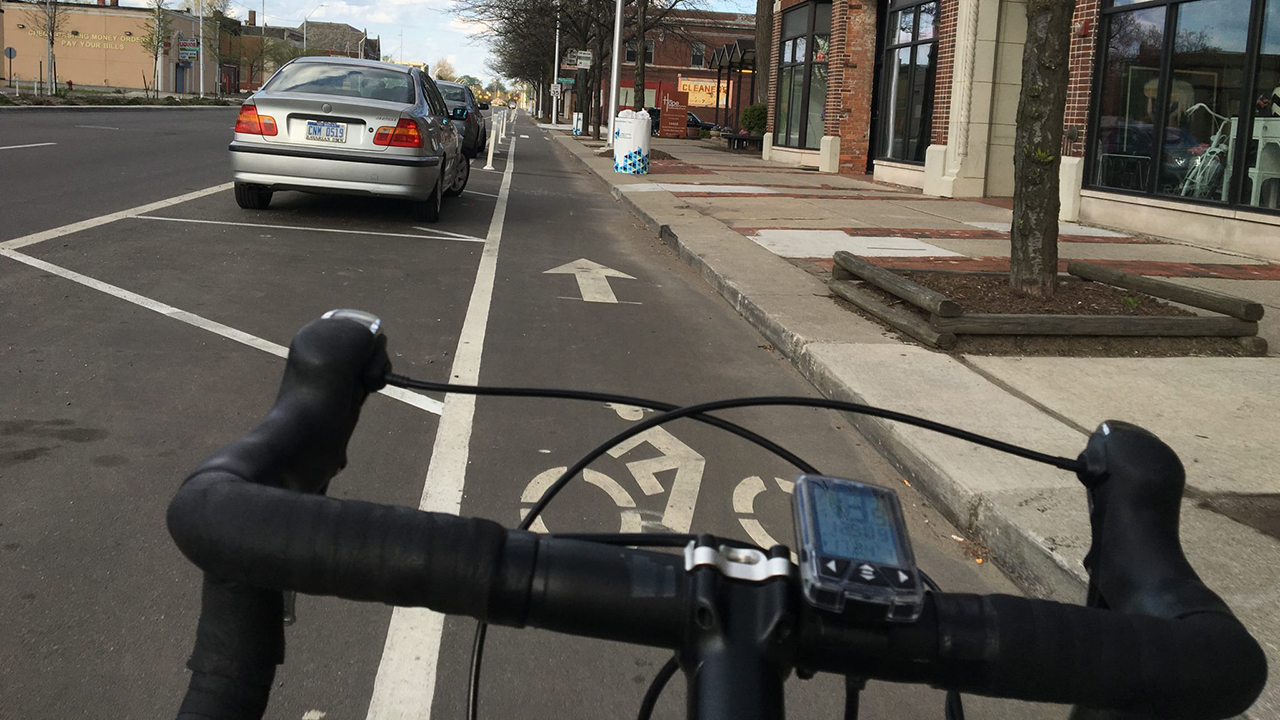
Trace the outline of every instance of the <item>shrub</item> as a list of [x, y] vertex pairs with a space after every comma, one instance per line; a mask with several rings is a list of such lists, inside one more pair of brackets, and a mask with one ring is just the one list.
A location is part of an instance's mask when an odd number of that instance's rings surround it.
[[707, 139], [711, 137], [711, 131], [706, 128], [701, 128], [699, 131], [699, 137], [703, 139]]
[[742, 128], [752, 135], [762, 135], [765, 131], [767, 123], [767, 106], [763, 103], [756, 103], [749, 106], [742, 111], [740, 118], [740, 123]]

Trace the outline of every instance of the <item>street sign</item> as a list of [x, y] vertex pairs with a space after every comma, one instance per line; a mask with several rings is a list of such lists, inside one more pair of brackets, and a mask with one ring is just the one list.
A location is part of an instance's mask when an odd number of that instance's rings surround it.
[[194, 38], [188, 38], [179, 36], [178, 41], [178, 60], [185, 61], [195, 60], [198, 55], [198, 41]]
[[556, 98], [560, 98], [562, 93], [562, 86], [558, 83], [552, 85], [550, 89], [552, 97]]
[[592, 65], [592, 55], [591, 51], [578, 50], [576, 61], [576, 66], [580, 69], [589, 69]]
[[6, 58], [11, 60], [15, 58], [17, 53], [14, 47], [9, 46], [4, 48], [4, 55]]
[[558, 84], [568, 85], [573, 86], [576, 82], [576, 78], [572, 77], [558, 77]]

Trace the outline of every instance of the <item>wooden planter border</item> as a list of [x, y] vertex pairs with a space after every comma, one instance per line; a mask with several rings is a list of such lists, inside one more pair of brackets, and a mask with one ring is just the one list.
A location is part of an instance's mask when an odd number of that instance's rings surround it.
[[[872, 315], [925, 344], [942, 349], [954, 348], [958, 335], [1132, 336], [1137, 337], [1238, 337], [1249, 354], [1266, 354], [1266, 340], [1256, 337], [1258, 323], [1264, 312], [1262, 304], [1224, 294], [1140, 276], [1085, 262], [1068, 262], [1068, 273], [1083, 279], [1132, 290], [1226, 316], [1081, 316], [1075, 315], [966, 313], [958, 303], [891, 270], [877, 266], [847, 251], [836, 251], [830, 285], [832, 292]], [[930, 313], [929, 322], [910, 312], [883, 304], [877, 297], [859, 288], [854, 279], [862, 280]]]

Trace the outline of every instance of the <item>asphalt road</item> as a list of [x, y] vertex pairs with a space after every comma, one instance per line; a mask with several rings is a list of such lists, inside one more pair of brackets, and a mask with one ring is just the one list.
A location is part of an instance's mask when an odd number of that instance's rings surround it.
[[[198, 607], [199, 573], [173, 548], [164, 526], [164, 507], [185, 474], [206, 454], [248, 429], [271, 404], [283, 365], [275, 351], [303, 324], [333, 307], [360, 307], [383, 317], [397, 371], [437, 380], [477, 373], [481, 383], [569, 387], [634, 394], [680, 403], [751, 394], [817, 395], [813, 388], [554, 142], [522, 116], [490, 172], [475, 161], [467, 193], [446, 203], [441, 224], [425, 227], [397, 202], [278, 193], [269, 211], [240, 211], [228, 190], [63, 234], [0, 256], [0, 702], [0, 718], [166, 717], [181, 699]], [[515, 525], [534, 480], [567, 464], [640, 416], [632, 410], [585, 403], [481, 398], [470, 415], [466, 402], [410, 403], [380, 395], [370, 399], [351, 445], [349, 469], [333, 483], [331, 495], [415, 506], [460, 492], [460, 512]], [[0, 146], [58, 143], [0, 151], [11, 182], [0, 196], [0, 248], [13, 239], [226, 183], [232, 110], [5, 113]], [[429, 618], [376, 605], [303, 597], [267, 716], [282, 719], [410, 717], [384, 711], [400, 702], [445, 719], [463, 715], [472, 621], [451, 618], [433, 635]], [[790, 500], [783, 487], [795, 470], [730, 436], [684, 422], [596, 464], [596, 483], [571, 486], [548, 511], [544, 524], [553, 531], [613, 531], [631, 522], [749, 539], [748, 528], [790, 542]], [[632, 716], [664, 653], [527, 631], [495, 630], [491, 632], [480, 697], [482, 717], [583, 719]], [[948, 525], [835, 413], [810, 410], [744, 410], [733, 415], [829, 473], [894, 487], [904, 500], [919, 563], [948, 590], [1014, 592], [999, 571], [968, 556]], [[863, 717], [942, 717], [941, 692], [873, 682], [863, 697]], [[838, 718], [842, 697], [839, 679], [824, 677], [788, 684], [789, 713], [796, 718]], [[1045, 717], [1046, 708], [974, 698], [968, 704], [974, 717]], [[546, 272], [584, 259], [626, 275], [581, 289], [574, 275]], [[683, 715], [683, 683], [677, 678], [659, 704], [658, 718]], [[736, 488], [764, 486], [746, 509], [733, 503]]]

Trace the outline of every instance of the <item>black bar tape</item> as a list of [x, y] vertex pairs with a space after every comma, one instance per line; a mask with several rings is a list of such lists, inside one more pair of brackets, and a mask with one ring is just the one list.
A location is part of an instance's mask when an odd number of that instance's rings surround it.
[[225, 472], [207, 471], [190, 478], [174, 497], [168, 512], [169, 530], [179, 548], [196, 565], [215, 576], [254, 586], [405, 606], [427, 607], [440, 612], [486, 619], [507, 532], [495, 522], [422, 512], [415, 509], [313, 495], [253, 484]]
[[179, 713], [179, 719], [236, 720], [261, 717], [266, 706], [277, 665], [283, 661], [284, 646], [282, 596], [280, 592], [226, 582], [206, 574], [202, 590], [202, 606], [194, 650], [188, 664], [193, 674]]
[[[1009, 596], [937, 596], [939, 637], [952, 637], [949, 648], [939, 648], [940, 675], [933, 684], [974, 693], [1036, 701], [1076, 704], [1093, 708], [1146, 713], [1169, 719], [1229, 718], [1243, 712], [1255, 701], [1266, 683], [1267, 663], [1260, 646], [1232, 614], [1215, 612], [1197, 613], [1178, 619], [1159, 618]], [[973, 614], [975, 599], [982, 609], [980, 617]], [[983, 648], [982, 659], [974, 658], [976, 649]]]

